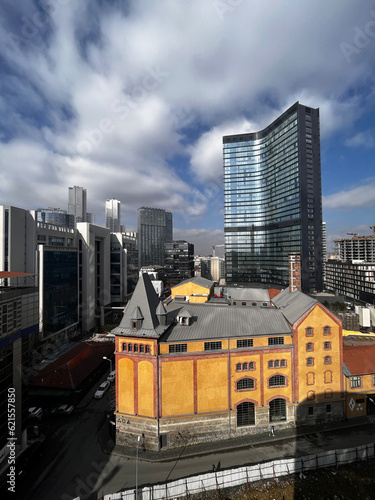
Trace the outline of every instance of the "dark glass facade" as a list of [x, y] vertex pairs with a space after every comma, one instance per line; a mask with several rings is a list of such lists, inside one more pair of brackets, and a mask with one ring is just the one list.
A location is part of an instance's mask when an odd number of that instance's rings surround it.
[[164, 246], [167, 241], [173, 241], [173, 230], [172, 213], [164, 210], [155, 208], [142, 207], [138, 209], [138, 226], [139, 248], [139, 268], [144, 266], [155, 265], [164, 266]]
[[74, 215], [70, 214], [63, 210], [58, 210], [38, 209], [36, 212], [36, 218], [37, 222], [41, 222], [59, 226], [63, 226], [71, 228], [74, 228]]
[[193, 277], [194, 273], [194, 245], [183, 240], [168, 242], [165, 245], [165, 282], [166, 286], [173, 286], [186, 279]]
[[291, 251], [301, 253], [302, 273], [302, 291], [322, 290], [322, 221], [319, 110], [301, 105], [297, 102], [270, 125], [260, 132], [223, 137], [224, 169], [224, 223], [226, 251], [226, 275], [228, 283], [247, 282], [287, 286], [289, 282], [288, 255]]
[[56, 332], [73, 324], [78, 322], [78, 256], [77, 251], [51, 251], [44, 251], [43, 308], [43, 333], [49, 333]]

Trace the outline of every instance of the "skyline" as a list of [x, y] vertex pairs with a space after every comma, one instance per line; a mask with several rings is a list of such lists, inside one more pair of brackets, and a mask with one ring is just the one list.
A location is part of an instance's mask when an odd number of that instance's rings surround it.
[[0, 100], [3, 119], [0, 126], [1, 203], [32, 209], [54, 206], [68, 209], [68, 187], [76, 185], [87, 189], [87, 211], [95, 213], [95, 223], [105, 226], [105, 200], [115, 198], [121, 201], [121, 220], [129, 231], [136, 229], [137, 209], [144, 205], [173, 212], [175, 239], [184, 239], [194, 244], [196, 253], [210, 254], [211, 245], [223, 244], [222, 135], [260, 131], [296, 102], [320, 109], [323, 219], [327, 224], [327, 249], [333, 251], [332, 240], [352, 232], [368, 235], [375, 220], [375, 177], [370, 166], [375, 145], [374, 100], [375, 9], [372, 1], [357, 2], [333, 0], [327, 5], [320, 0], [312, 4], [290, 1], [287, 10], [282, 2], [244, 2], [240, 0], [213, 0], [203, 4], [193, 0], [188, 5], [169, 0], [136, 2], [100, 1], [75, 3], [68, 0], [2, 2], [0, 61], [2, 89]]

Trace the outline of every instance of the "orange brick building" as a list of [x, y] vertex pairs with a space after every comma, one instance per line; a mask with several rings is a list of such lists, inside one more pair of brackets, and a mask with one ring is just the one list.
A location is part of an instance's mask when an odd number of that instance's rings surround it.
[[[248, 307], [189, 303], [173, 300], [165, 304], [160, 303], [149, 278], [145, 273], [140, 279], [119, 326], [112, 331], [116, 334], [116, 411], [117, 443], [135, 445], [138, 435], [149, 450], [221, 439], [268, 430], [270, 426], [285, 427], [301, 423], [322, 422], [342, 418], [344, 413], [342, 366], [343, 361], [341, 321], [315, 300], [298, 291], [285, 290], [273, 298], [267, 306]], [[195, 292], [189, 289], [189, 296]]]

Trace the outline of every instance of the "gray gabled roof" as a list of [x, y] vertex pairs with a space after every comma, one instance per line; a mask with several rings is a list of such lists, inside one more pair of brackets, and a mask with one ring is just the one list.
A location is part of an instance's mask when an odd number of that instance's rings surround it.
[[284, 289], [283, 291], [272, 299], [272, 301], [277, 308], [280, 309], [283, 314], [288, 321], [292, 325], [307, 312], [314, 307], [317, 301], [298, 290], [291, 292], [288, 289]]
[[202, 277], [197, 276], [183, 281], [173, 287], [172, 288], [172, 289], [191, 282], [203, 287], [206, 288], [210, 289], [214, 284], [214, 282]]
[[[164, 326], [160, 325], [157, 315], [157, 312], [165, 314], [165, 310], [152, 284], [150, 276], [145, 272], [140, 277], [132, 296], [124, 311], [122, 319], [119, 326], [113, 329], [112, 333], [119, 335], [125, 335], [143, 337], [158, 338], [165, 330], [169, 325]], [[141, 329], [135, 330], [131, 328], [131, 319], [138, 319], [142, 320], [142, 324]]]
[[270, 300], [269, 294], [267, 289], [255, 288], [246, 288], [232, 287], [228, 287], [227, 292], [228, 296], [233, 300], [241, 300], [254, 301], [269, 302]]
[[[248, 337], [270, 335], [268, 336], [289, 335], [292, 333], [292, 329], [283, 315], [278, 309], [270, 307], [266, 308], [256, 307], [258, 308], [225, 306], [202, 304], [189, 304], [189, 311], [192, 317], [190, 326], [175, 324], [160, 338], [160, 342], [175, 342], [201, 340], [211, 340], [218, 339]], [[168, 306], [168, 315], [178, 317], [184, 308], [177, 302], [171, 302]]]

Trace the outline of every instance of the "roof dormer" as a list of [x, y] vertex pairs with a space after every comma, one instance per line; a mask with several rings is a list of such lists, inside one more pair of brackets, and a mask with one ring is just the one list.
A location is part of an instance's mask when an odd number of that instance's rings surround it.
[[132, 330], [140, 330], [142, 327], [142, 325], [144, 318], [141, 311], [139, 307], [137, 306], [134, 310], [130, 317], [131, 323], [130, 327], [131, 327]]
[[189, 310], [185, 308], [184, 308], [178, 313], [177, 318], [177, 320], [178, 324], [183, 325], [189, 326], [191, 323], [192, 316]]

